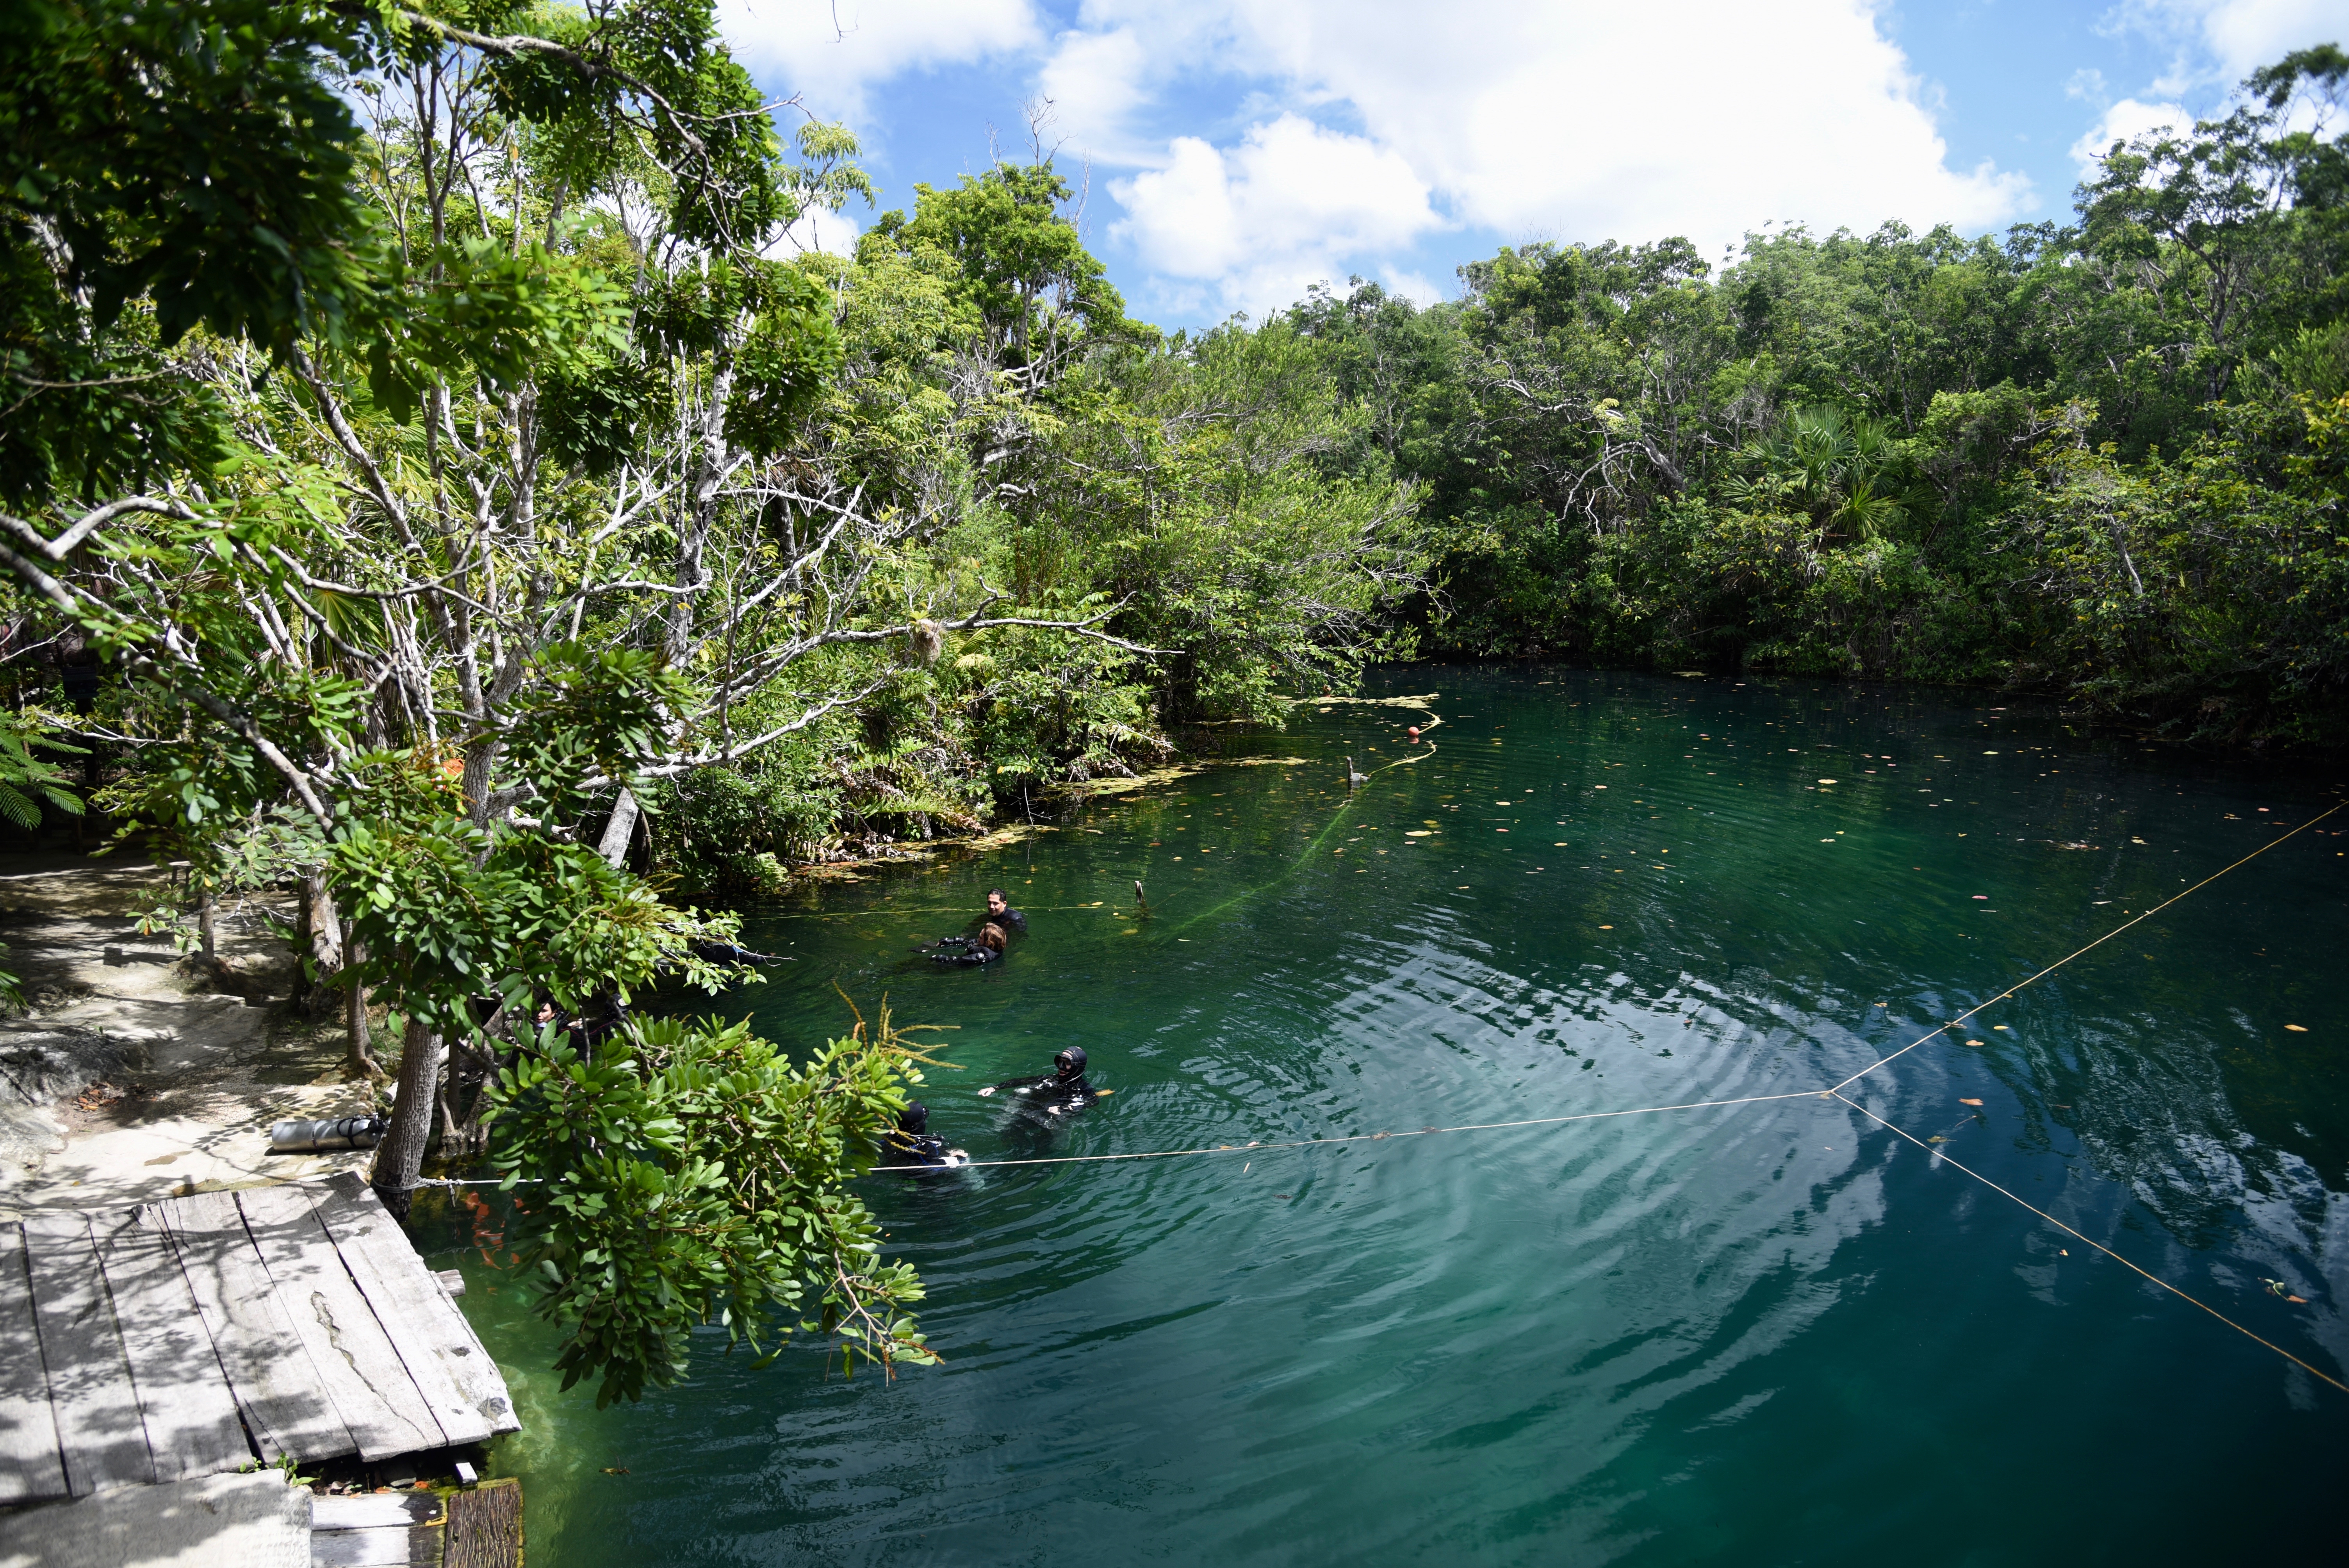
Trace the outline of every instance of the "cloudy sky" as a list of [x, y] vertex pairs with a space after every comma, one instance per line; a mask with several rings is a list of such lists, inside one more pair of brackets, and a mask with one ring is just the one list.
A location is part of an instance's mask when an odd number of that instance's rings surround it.
[[2349, 39], [2349, 0], [719, 0], [730, 40], [763, 87], [856, 130], [886, 207], [911, 206], [915, 182], [939, 184], [1030, 151], [1031, 111], [1043, 112], [1043, 144], [1086, 192], [1082, 226], [1137, 315], [1174, 327], [1279, 308], [1314, 282], [1361, 274], [1426, 301], [1454, 294], [1455, 266], [1508, 243], [1692, 237], [1714, 255], [1767, 222], [1869, 230], [1889, 218], [1982, 230], [2065, 214], [2085, 159], [2119, 135], [2216, 110], [2247, 72], [2295, 46]]

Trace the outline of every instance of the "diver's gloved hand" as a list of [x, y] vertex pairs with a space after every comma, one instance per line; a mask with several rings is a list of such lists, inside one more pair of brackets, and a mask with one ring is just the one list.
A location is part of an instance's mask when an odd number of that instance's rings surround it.
[[1007, 1089], [1024, 1096], [1034, 1095], [1064, 1102], [1088, 1101], [1096, 1093], [1085, 1077], [1088, 1058], [1082, 1047], [1071, 1046], [1056, 1055], [1054, 1073], [1009, 1080], [980, 1090], [982, 1097]]

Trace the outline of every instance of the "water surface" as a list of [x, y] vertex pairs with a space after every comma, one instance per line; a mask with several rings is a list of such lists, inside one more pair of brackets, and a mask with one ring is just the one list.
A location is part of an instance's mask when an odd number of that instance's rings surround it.
[[[605, 1413], [542, 1373], [550, 1337], [473, 1251], [466, 1307], [513, 1380], [526, 1429], [499, 1457], [525, 1479], [533, 1562], [553, 1564], [1579, 1563], [2065, 1563], [2317, 1553], [2334, 1536], [2349, 1398], [1950, 1167], [1949, 1155], [2335, 1377], [2349, 1361], [2349, 1079], [2342, 1050], [2349, 810], [2297, 836], [1847, 1091], [1928, 1145], [1922, 1150], [1816, 1093], [2327, 809], [2340, 798], [2323, 774], [2182, 758], [1987, 701], [1831, 686], [1422, 668], [1394, 672], [1382, 692], [1440, 691], [1434, 755], [1404, 764], [1406, 709], [1338, 705], [1243, 745], [1305, 765], [1224, 768], [1145, 796], [1097, 803], [1025, 845], [828, 889], [753, 920], [749, 939], [794, 961], [728, 1001], [786, 1041], [842, 1028], [834, 987], [958, 1031], [926, 1091], [934, 1128], [984, 1159], [1023, 1151], [975, 1088], [1082, 1043], [1112, 1096], [1059, 1138], [1067, 1155], [1306, 1140], [1798, 1093], [1754, 1104], [1164, 1161], [995, 1169], [925, 1185], [876, 1175], [864, 1190], [931, 1290], [924, 1324], [948, 1363], [887, 1381], [794, 1351], [761, 1372], [709, 1350], [689, 1386]], [[994, 971], [937, 973], [905, 948], [959, 924], [995, 882], [1031, 913], [1032, 934]], [[1347, 793], [1342, 756], [1372, 777]]]

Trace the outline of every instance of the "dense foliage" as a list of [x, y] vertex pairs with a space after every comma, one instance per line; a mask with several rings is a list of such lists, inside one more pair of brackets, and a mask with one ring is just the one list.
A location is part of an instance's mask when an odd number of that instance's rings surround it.
[[2113, 150], [2067, 229], [1758, 236], [1717, 276], [1685, 242], [1515, 249], [1464, 269], [1464, 298], [1423, 311], [1365, 285], [1191, 337], [1136, 324], [1069, 219], [1070, 187], [1048, 160], [991, 168], [880, 215], [847, 258], [798, 251], [802, 215], [876, 197], [842, 127], [780, 123], [717, 37], [710, 0], [618, 0], [585, 10], [514, 1], [23, 0], [0, 17], [0, 560], [8, 585], [0, 811], [18, 821], [82, 805], [62, 758], [119, 831], [189, 865], [190, 904], [154, 913], [207, 951], [214, 900], [243, 887], [298, 885], [310, 980], [344, 996], [360, 1071], [372, 995], [402, 1037], [378, 1189], [403, 1203], [433, 1140], [538, 1186], [530, 1255], [569, 1376], [627, 1398], [683, 1374], [688, 1329], [712, 1322], [755, 1347], [800, 1323], [884, 1360], [930, 1358], [905, 1309], [920, 1292], [842, 1184], [870, 1162], [921, 1059], [887, 1026], [782, 1040], [626, 1013], [651, 987], [729, 984], [731, 923], [664, 896], [777, 887], [793, 865], [978, 825], [1061, 782], [1129, 769], [1413, 650], [2029, 685], [2190, 734], [2349, 739], [2349, 399], [2344, 151], [2326, 121], [2349, 61], [2316, 49], [2258, 75], [2229, 119]]
[[1371, 285], [1317, 294], [1289, 313], [1369, 421], [1363, 461], [1421, 483], [1442, 585], [1413, 607], [1428, 647], [1468, 656], [1547, 655], [1609, 663], [2005, 684], [2043, 690], [2183, 737], [2349, 743], [2349, 563], [2341, 438], [2349, 377], [2349, 154], [2337, 135], [2345, 57], [2325, 47], [2293, 56], [2245, 83], [2243, 106], [2222, 119], [2115, 148], [2079, 194], [2076, 224], [2022, 226], [2000, 240], [1887, 226], [1872, 234], [1757, 233], [1717, 274], [1690, 244], [1528, 246], [1463, 268], [1463, 299], [1423, 311]]
[[346, 994], [355, 1068], [367, 1072], [369, 995], [398, 1031], [398, 1088], [375, 1185], [403, 1208], [431, 1143], [531, 1176], [543, 1309], [567, 1329], [560, 1367], [629, 1398], [683, 1373], [688, 1328], [713, 1321], [754, 1346], [796, 1321], [884, 1361], [931, 1358], [905, 1312], [919, 1282], [876, 1254], [869, 1214], [840, 1184], [872, 1161], [919, 1059], [889, 1029], [769, 1043], [721, 1026], [647, 1022], [627, 1008], [651, 987], [730, 983], [733, 920], [670, 903], [662, 880], [752, 887], [869, 838], [971, 826], [1035, 786], [1163, 758], [1174, 722], [1277, 715], [1279, 692], [1343, 678], [1392, 641], [1381, 610], [1423, 585], [1408, 490], [1374, 465], [1332, 466], [1359, 423], [1295, 333], [1228, 330], [1195, 344], [1133, 324], [1066, 216], [1069, 188], [1048, 163], [995, 168], [881, 218], [853, 259], [796, 254], [800, 215], [874, 194], [840, 127], [780, 125], [717, 37], [709, 0], [624, 0], [583, 11], [504, 0], [242, 5], [230, 0], [30, 0], [0, 22], [0, 363], [12, 399], [0, 446], [0, 555], [12, 584], [5, 665], [19, 711], [1, 740], [0, 803], [16, 819], [79, 803], [50, 754], [84, 753], [98, 803], [121, 834], [188, 865], [189, 906], [153, 912], [210, 961], [215, 903], [243, 888], [296, 885], [310, 979]]

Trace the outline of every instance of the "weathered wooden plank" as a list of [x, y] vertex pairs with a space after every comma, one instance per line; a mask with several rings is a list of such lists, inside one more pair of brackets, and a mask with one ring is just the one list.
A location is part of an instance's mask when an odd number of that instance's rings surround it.
[[201, 1193], [151, 1207], [141, 1214], [145, 1223], [164, 1225], [175, 1243], [186, 1279], [229, 1378], [231, 1389], [265, 1460], [273, 1463], [286, 1455], [305, 1463], [357, 1452], [359, 1445], [349, 1430], [254, 1243], [233, 1193]]
[[0, 1563], [14, 1568], [306, 1568], [310, 1559], [309, 1494], [273, 1470], [214, 1476], [167, 1485], [119, 1488], [78, 1501], [22, 1510], [0, 1519]]
[[127, 1355], [134, 1392], [158, 1480], [167, 1483], [239, 1470], [254, 1457], [212, 1340], [206, 1331], [176, 1256], [166, 1238], [142, 1224], [137, 1212], [91, 1216], [91, 1232]]
[[345, 1495], [321, 1494], [313, 1498], [312, 1524], [313, 1531], [345, 1530], [400, 1526], [436, 1522], [443, 1518], [444, 1507], [440, 1494], [430, 1491], [394, 1491]]
[[68, 1494], [60, 1443], [48, 1392], [45, 1361], [36, 1328], [22, 1225], [0, 1226], [0, 1505], [63, 1497]]
[[88, 1225], [81, 1215], [33, 1215], [25, 1222], [29, 1280], [69, 1492], [78, 1498], [124, 1485], [151, 1484], [157, 1478], [139, 1410], [126, 1353]]
[[446, 1568], [521, 1568], [523, 1545], [523, 1496], [518, 1479], [485, 1482], [477, 1488], [450, 1493], [444, 1558]]
[[439, 1568], [443, 1562], [443, 1531], [437, 1527], [380, 1527], [312, 1533], [310, 1560], [315, 1568]]
[[290, 1185], [243, 1190], [235, 1195], [256, 1248], [336, 1406], [364, 1459], [374, 1460], [447, 1446], [447, 1439], [430, 1407], [347, 1271], [312, 1205], [310, 1192]]
[[316, 1187], [316, 1210], [419, 1387], [425, 1391], [451, 1443], [483, 1441], [495, 1432], [517, 1429], [508, 1389], [471, 1328], [372, 1190], [356, 1174], [345, 1174]]

